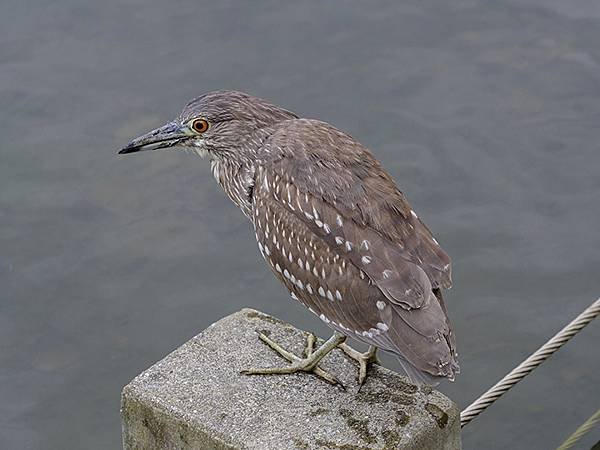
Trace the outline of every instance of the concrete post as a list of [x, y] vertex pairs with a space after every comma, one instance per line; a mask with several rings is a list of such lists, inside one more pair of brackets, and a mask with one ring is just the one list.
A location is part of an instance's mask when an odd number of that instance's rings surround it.
[[418, 388], [407, 383], [405, 378], [378, 365], [371, 368], [366, 383], [359, 392], [356, 381], [357, 365], [336, 349], [320, 365], [340, 378], [346, 389], [330, 385], [310, 374], [259, 376], [240, 375], [240, 370], [253, 366], [273, 366], [287, 363], [258, 340], [256, 331], [264, 332], [288, 349], [300, 355], [305, 343], [305, 333], [275, 318], [251, 309], [244, 309], [217, 322], [135, 378], [123, 389], [121, 410], [123, 429], [123, 445], [125, 449], [331, 449], [354, 450], [381, 449], [460, 449], [460, 421], [457, 406], [441, 393], [426, 387]]

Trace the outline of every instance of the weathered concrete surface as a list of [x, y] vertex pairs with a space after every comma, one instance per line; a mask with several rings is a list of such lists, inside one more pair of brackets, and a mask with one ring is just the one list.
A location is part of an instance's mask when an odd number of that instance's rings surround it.
[[358, 450], [375, 449], [460, 449], [459, 411], [454, 403], [438, 392], [408, 384], [403, 377], [379, 366], [371, 367], [366, 384], [359, 392], [356, 382], [357, 366], [338, 350], [327, 356], [320, 366], [335, 374], [346, 385], [346, 390], [332, 386], [310, 374], [259, 376], [240, 375], [240, 370], [253, 366], [273, 366], [287, 363], [258, 340], [256, 331], [262, 331], [298, 355], [302, 353], [306, 334], [279, 320], [251, 309], [245, 309], [217, 322], [141, 374], [125, 387], [122, 394], [123, 445], [125, 449], [330, 449]]

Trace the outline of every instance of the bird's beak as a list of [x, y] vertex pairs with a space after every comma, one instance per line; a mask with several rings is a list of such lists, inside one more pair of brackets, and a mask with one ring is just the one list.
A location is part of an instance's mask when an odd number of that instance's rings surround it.
[[134, 139], [125, 147], [118, 152], [120, 154], [125, 154], [148, 150], [153, 150], [175, 146], [190, 137], [183, 128], [182, 126], [175, 122], [170, 122], [163, 126]]

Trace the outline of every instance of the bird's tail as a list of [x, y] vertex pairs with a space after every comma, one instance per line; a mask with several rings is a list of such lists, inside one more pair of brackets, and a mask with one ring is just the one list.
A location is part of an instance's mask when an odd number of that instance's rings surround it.
[[422, 308], [410, 310], [397, 306], [394, 307], [395, 314], [391, 320], [388, 332], [377, 336], [375, 345], [392, 352], [396, 355], [404, 371], [414, 384], [436, 386], [442, 380], [447, 379], [452, 381], [460, 371], [457, 359], [455, 339], [446, 314], [446, 310], [441, 293], [438, 289], [434, 289], [428, 304]]
[[437, 386], [440, 382], [445, 380], [454, 381], [454, 378], [460, 371], [458, 364], [454, 362], [452, 363], [452, 375], [448, 376], [439, 376], [433, 375], [418, 368], [400, 356], [396, 355], [403, 370], [410, 380], [412, 384], [419, 385]]
[[460, 367], [457, 360], [456, 343], [455, 336], [448, 319], [446, 307], [443, 299], [442, 290], [435, 287], [432, 291], [439, 303], [443, 311], [448, 329], [448, 333], [444, 337], [446, 343], [449, 349], [450, 357], [445, 375], [439, 376], [426, 372], [416, 367], [405, 359], [398, 355], [398, 359], [404, 371], [414, 384], [436, 386], [443, 380], [447, 380], [454, 381], [455, 376], [460, 373]]
[[407, 376], [410, 380], [412, 384], [419, 385], [437, 386], [442, 380], [446, 379], [446, 377], [435, 376], [420, 369], [419, 369], [409, 362], [400, 356], [396, 355], [401, 366], [403, 370]]

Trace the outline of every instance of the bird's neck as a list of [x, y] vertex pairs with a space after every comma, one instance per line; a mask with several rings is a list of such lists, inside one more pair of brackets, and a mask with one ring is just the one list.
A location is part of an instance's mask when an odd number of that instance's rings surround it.
[[213, 175], [217, 182], [223, 189], [228, 196], [242, 211], [248, 218], [251, 218], [252, 198], [254, 183], [255, 166], [249, 163], [233, 163], [227, 160], [221, 159], [211, 159], [211, 168]]
[[273, 132], [273, 127], [265, 127], [256, 131], [245, 139], [236, 147], [210, 152], [212, 156], [211, 165], [213, 176], [229, 197], [242, 211], [246, 216], [252, 220], [252, 198], [256, 168], [262, 165], [265, 159], [274, 157], [266, 143]]

